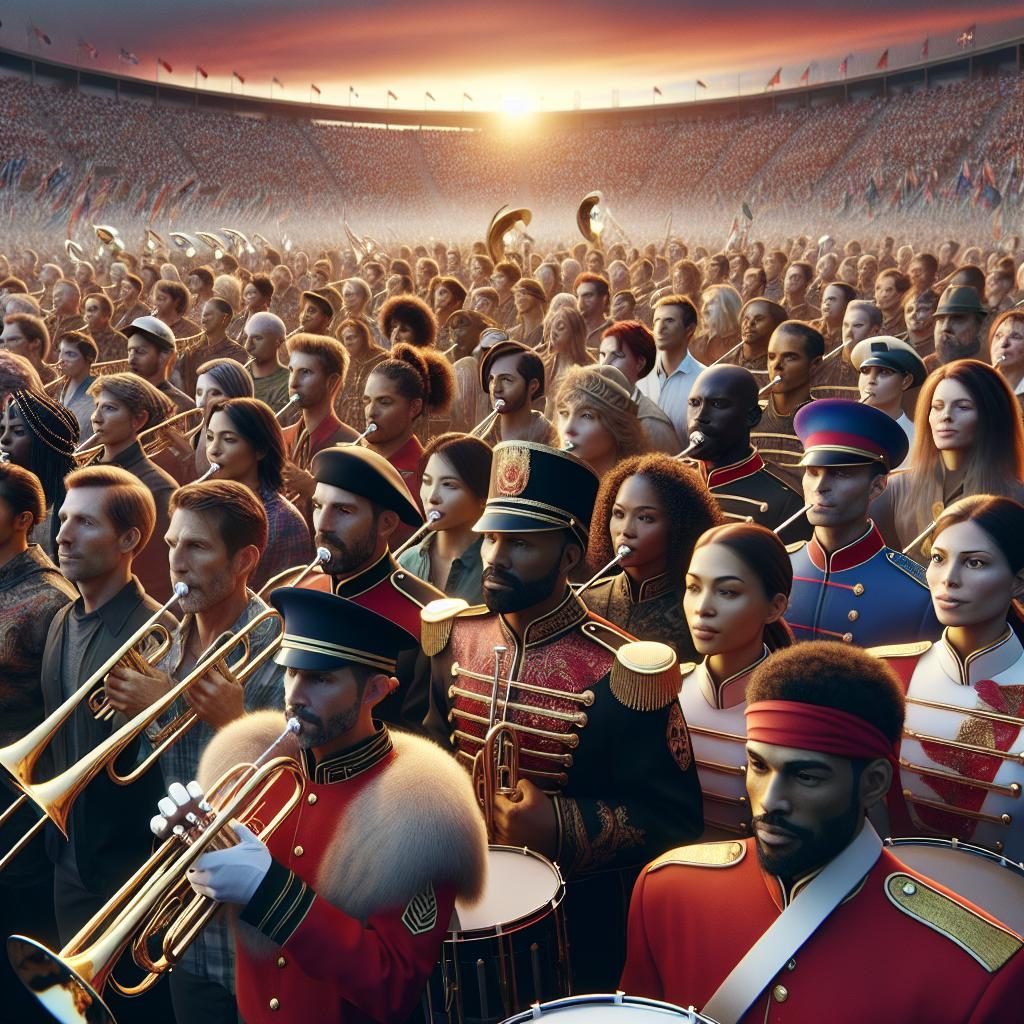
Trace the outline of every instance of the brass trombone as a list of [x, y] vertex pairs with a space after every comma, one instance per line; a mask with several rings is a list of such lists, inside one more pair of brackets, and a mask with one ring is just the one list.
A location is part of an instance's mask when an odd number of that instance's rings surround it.
[[[67, 800], [39, 796], [32, 783], [33, 772], [53, 736], [72, 716], [84, 699], [97, 720], [106, 721], [113, 717], [114, 710], [106, 700], [103, 684], [109, 672], [119, 665], [125, 665], [130, 669], [143, 671], [166, 654], [171, 644], [170, 634], [159, 621], [172, 604], [189, 593], [187, 585], [180, 583], [175, 586], [175, 594], [128, 638], [127, 642], [40, 724], [19, 740], [0, 749], [0, 766], [5, 772], [10, 783], [23, 792], [0, 816], [0, 826], [6, 823], [14, 813], [31, 798], [45, 813], [0, 860], [1, 872], [50, 819], [66, 834], [66, 823], [71, 804], [84, 787], [84, 782]], [[158, 643], [157, 648], [143, 655], [136, 648], [154, 641]]]
[[495, 662], [487, 730], [482, 747], [472, 761], [472, 782], [484, 816], [489, 843], [495, 840], [494, 812], [496, 795], [511, 797], [517, 792], [519, 776], [519, 738], [512, 726], [507, 722], [511, 682], [507, 680], [501, 720], [497, 718], [499, 689], [501, 682], [501, 660], [508, 648], [497, 644], [493, 649]]
[[[67, 824], [71, 806], [88, 784], [105, 768], [114, 784], [130, 785], [155, 764], [159, 757], [199, 721], [194, 710], [182, 711], [150, 737], [151, 752], [126, 774], [120, 774], [115, 767], [116, 758], [182, 698], [194, 682], [212, 669], [216, 669], [243, 685], [278, 650], [280, 636], [256, 656], [251, 655], [251, 634], [269, 618], [281, 622], [280, 614], [269, 609], [252, 618], [239, 633], [222, 638], [199, 661], [195, 668], [162, 697], [130, 719], [87, 754], [54, 778], [38, 783], [31, 782], [32, 768], [42, 754], [54, 730], [66, 721], [82, 701], [117, 663], [112, 660], [48, 717], [43, 723], [21, 740], [0, 750], [0, 763], [10, 774], [11, 780], [67, 837]], [[245, 653], [231, 665], [226, 664], [229, 654], [241, 642]], [[17, 844], [18, 851], [41, 825], [36, 822], [27, 837]], [[97, 716], [107, 699], [96, 696]], [[0, 865], [6, 865], [10, 853]]]
[[[301, 801], [305, 785], [298, 762], [285, 755], [266, 760], [285, 737], [299, 730], [298, 720], [290, 719], [284, 733], [254, 762], [229, 769], [211, 787], [205, 800], [197, 788], [189, 787], [188, 794], [196, 800], [196, 814], [187, 816], [188, 828], [180, 824], [118, 892], [58, 953], [28, 937], [17, 935], [8, 939], [8, 954], [16, 973], [32, 994], [60, 1019], [114, 1024], [114, 1018], [101, 997], [108, 983], [123, 996], [137, 996], [152, 987], [166, 970], [172, 969], [221, 905], [192, 891], [187, 872], [208, 849], [225, 849], [237, 842], [230, 824], [255, 820], [270, 790], [286, 775], [291, 775], [294, 789], [280, 810], [259, 832], [264, 837], [272, 834]], [[112, 977], [116, 963], [130, 945], [135, 963], [149, 974], [135, 986], [125, 986]], [[154, 959], [146, 947], [162, 933], [160, 955]]]

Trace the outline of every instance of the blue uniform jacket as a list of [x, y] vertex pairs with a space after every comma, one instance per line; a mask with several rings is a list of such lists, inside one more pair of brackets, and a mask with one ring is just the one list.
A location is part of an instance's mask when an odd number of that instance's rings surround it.
[[832, 640], [853, 643], [863, 647], [936, 639], [942, 630], [935, 617], [923, 568], [907, 556], [886, 546], [874, 523], [869, 520], [864, 536], [829, 556], [815, 539], [789, 548], [794, 572], [793, 587], [786, 619], [798, 640]]

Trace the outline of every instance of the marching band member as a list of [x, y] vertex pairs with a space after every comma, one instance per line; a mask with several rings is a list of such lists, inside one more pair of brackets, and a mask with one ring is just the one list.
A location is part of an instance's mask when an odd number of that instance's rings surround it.
[[[132, 571], [133, 561], [151, 538], [157, 518], [153, 497], [146, 486], [121, 467], [97, 465], [75, 470], [65, 480], [67, 494], [59, 511], [58, 556], [62, 574], [79, 588], [81, 596], [54, 615], [47, 636], [41, 672], [45, 713], [51, 713], [109, 659], [161, 607], [144, 590]], [[47, 855], [55, 865], [54, 900], [60, 943], [66, 943], [102, 906], [150, 853], [151, 837], [140, 827], [141, 809], [150, 807], [163, 789], [159, 772], [152, 771], [130, 786], [115, 785], [104, 771], [95, 778], [71, 807], [67, 843], [52, 825], [44, 831]], [[49, 746], [54, 775], [70, 767], [110, 735], [120, 722], [97, 719], [84, 700]], [[139, 1000], [116, 1001], [118, 1019], [151, 1023], [171, 1017], [165, 989], [160, 988]], [[161, 621], [171, 631], [177, 622], [169, 613]], [[127, 761], [134, 755], [130, 747], [123, 755]]]
[[[144, 674], [119, 666], [109, 674], [105, 690], [112, 705], [129, 718], [141, 712], [185, 678], [209, 650], [230, 635], [235, 635], [268, 607], [247, 586], [268, 541], [267, 519], [259, 499], [238, 482], [213, 480], [186, 485], [171, 497], [171, 518], [166, 537], [171, 582], [188, 584], [189, 593], [178, 602], [185, 615], [172, 637], [171, 649]], [[217, 732], [248, 711], [283, 707], [283, 673], [277, 665], [267, 662], [242, 687], [234, 677], [213, 668], [189, 687], [186, 701], [178, 702], [147, 730], [152, 740], [183, 711], [194, 710], [201, 721], [173, 744], [159, 759], [165, 781], [185, 784], [195, 776], [202, 753]], [[225, 919], [213, 921], [190, 946], [168, 980], [176, 1020], [233, 1023], [237, 1018], [234, 993], [233, 942]], [[249, 635], [249, 658], [255, 657], [276, 641], [279, 630], [275, 621], [265, 621]], [[235, 663], [243, 651], [241, 643], [228, 655], [228, 664]]]
[[[239, 1013], [250, 1024], [325, 1019], [341, 1024], [406, 1020], [435, 965], [457, 897], [471, 900], [480, 894], [484, 881], [486, 838], [469, 781], [452, 760], [426, 740], [390, 730], [373, 717], [375, 707], [395, 686], [396, 651], [409, 643], [399, 627], [377, 614], [334, 595], [285, 587], [272, 594], [272, 602], [285, 618], [284, 636], [276, 661], [285, 667], [285, 715], [298, 719], [301, 729], [290, 747], [306, 779], [306, 795], [266, 844], [242, 825], [235, 825], [239, 845], [202, 855], [188, 878], [197, 893], [234, 905]], [[198, 778], [206, 784], [234, 765], [254, 759], [281, 732], [281, 712], [266, 711], [246, 716], [216, 734], [203, 756]], [[290, 779], [270, 789], [260, 815], [268, 821], [292, 791]]]
[[600, 578], [580, 594], [589, 609], [637, 638], [669, 644], [680, 658], [688, 660], [696, 656], [682, 610], [682, 595], [685, 572], [698, 536], [724, 520], [715, 502], [694, 472], [672, 457], [659, 453], [632, 457], [620, 462], [603, 478], [595, 504], [591, 528], [589, 560], [595, 571], [609, 563], [624, 545], [630, 552], [619, 560], [620, 572]]
[[659, 675], [646, 675], [619, 665], [616, 652], [632, 638], [590, 612], [566, 581], [585, 556], [589, 523], [598, 482], [592, 470], [569, 453], [528, 442], [504, 442], [495, 447], [488, 503], [475, 529], [484, 535], [484, 607], [470, 608], [450, 600], [424, 609], [423, 649], [431, 658], [431, 705], [425, 726], [468, 767], [482, 746], [492, 702], [496, 660], [499, 674], [497, 702], [522, 741], [517, 798], [496, 796], [494, 842], [527, 847], [558, 861], [569, 880], [602, 871], [604, 877], [570, 890], [568, 912], [577, 989], [595, 991], [613, 983], [621, 959], [617, 869], [631, 868], [653, 851], [699, 835], [702, 825], [699, 790], [685, 725], [677, 700], [678, 676], [674, 661]]
[[[803, 502], [800, 495], [778, 471], [764, 461], [750, 439], [751, 432], [760, 423], [762, 411], [758, 401], [758, 385], [752, 372], [742, 367], [722, 364], [702, 371], [694, 383], [688, 401], [688, 429], [693, 457], [708, 488], [728, 519], [744, 521], [751, 517], [753, 521], [772, 529], [789, 520], [801, 510]], [[805, 517], [800, 516], [782, 531], [783, 540], [796, 541], [809, 537], [810, 527]]]
[[869, 406], [839, 398], [814, 401], [796, 414], [795, 427], [806, 452], [801, 460], [808, 519], [814, 527], [813, 539], [792, 550], [793, 588], [786, 619], [798, 640], [835, 640], [864, 646], [934, 636], [939, 633], [921, 567], [903, 553], [887, 548], [879, 530], [868, 516], [869, 504], [885, 490], [891, 469], [904, 460], [908, 447], [907, 437], [895, 419]]
[[892, 671], [862, 651], [814, 642], [774, 654], [756, 669], [747, 687], [747, 784], [756, 835], [749, 839], [674, 849], [647, 866], [636, 885], [630, 909], [628, 956], [620, 987], [633, 994], [700, 1006], [705, 1015], [724, 1024], [810, 1024], [826, 1018], [833, 1024], [851, 1024], [872, 1019], [1002, 1024], [1019, 1014], [1019, 994], [1024, 983], [1022, 940], [981, 910], [904, 865], [883, 846], [865, 815], [888, 792], [903, 719], [902, 690]]
[[704, 657], [700, 663], [681, 665], [682, 679], [679, 701], [690, 733], [706, 811], [704, 841], [751, 834], [749, 804], [744, 783], [746, 730], [744, 718], [746, 685], [753, 671], [774, 651], [790, 646], [794, 639], [783, 619], [792, 585], [792, 569], [786, 549], [772, 532], [755, 524], [733, 523], [707, 530], [698, 541], [685, 574], [684, 610], [695, 649]]
[[906, 684], [907, 715], [900, 755], [900, 778], [891, 800], [894, 835], [932, 835], [972, 842], [1019, 861], [1024, 855], [1024, 835], [1018, 817], [1019, 793], [1024, 785], [1021, 684], [1024, 679], [1024, 649], [1017, 631], [1021, 622], [1012, 602], [1024, 595], [1024, 507], [1008, 498], [978, 495], [955, 502], [940, 518], [933, 534], [927, 575], [936, 614], [945, 628], [940, 641], [877, 648], [871, 652], [887, 660]]
[[[426, 604], [445, 595], [398, 564], [391, 553], [390, 541], [400, 522], [410, 528], [421, 526], [424, 520], [397, 468], [373, 450], [355, 445], [342, 445], [325, 449], [314, 458], [312, 467], [316, 485], [313, 498], [313, 518], [316, 546], [325, 548], [331, 557], [298, 584], [304, 588], [333, 592], [382, 615], [416, 638], [420, 637], [420, 612]], [[427, 667], [414, 650], [403, 651], [398, 660], [399, 689], [384, 699], [376, 713], [382, 720], [416, 729], [427, 711], [428, 691]]]

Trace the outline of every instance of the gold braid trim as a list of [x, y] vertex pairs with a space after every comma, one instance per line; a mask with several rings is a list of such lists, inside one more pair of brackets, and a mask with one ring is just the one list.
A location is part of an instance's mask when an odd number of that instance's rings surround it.
[[454, 621], [458, 614], [470, 607], [465, 600], [456, 598], [445, 598], [431, 601], [421, 609], [421, 647], [428, 657], [436, 656], [446, 647], [449, 641]]

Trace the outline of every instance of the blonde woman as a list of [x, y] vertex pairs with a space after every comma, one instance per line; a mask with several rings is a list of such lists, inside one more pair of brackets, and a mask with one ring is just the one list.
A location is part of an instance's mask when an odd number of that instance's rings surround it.
[[738, 347], [740, 343], [739, 317], [742, 301], [739, 292], [729, 284], [714, 284], [704, 289], [701, 298], [701, 315], [700, 320], [703, 330], [692, 342], [689, 350], [698, 361], [707, 366]]
[[544, 363], [547, 398], [544, 412], [548, 419], [554, 421], [555, 411], [554, 397], [563, 376], [573, 367], [585, 367], [596, 363], [593, 355], [588, 352], [586, 345], [587, 333], [585, 323], [580, 313], [575, 308], [563, 307], [550, 312], [545, 319], [543, 333], [545, 344], [543, 359]]

